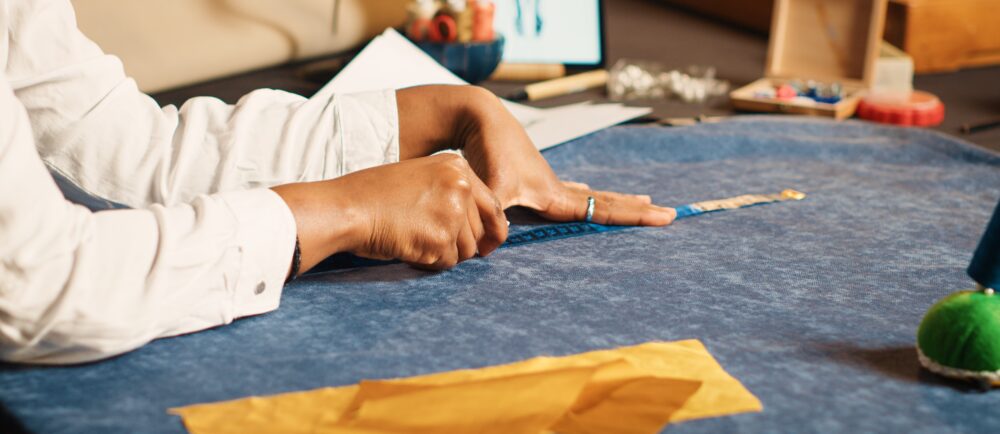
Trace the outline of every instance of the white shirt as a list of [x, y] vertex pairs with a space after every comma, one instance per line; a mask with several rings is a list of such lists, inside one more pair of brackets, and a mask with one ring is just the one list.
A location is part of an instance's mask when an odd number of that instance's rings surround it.
[[[266, 187], [289, 182], [325, 179], [398, 160], [398, 124], [394, 91], [332, 96], [308, 99], [276, 90], [256, 90], [232, 106], [212, 98], [194, 98], [180, 107], [159, 107], [125, 75], [119, 59], [105, 54], [78, 31], [70, 0], [0, 0], [0, 175], [0, 360], [46, 363], [74, 363], [104, 358], [137, 348], [155, 338], [197, 331], [277, 308], [295, 241], [295, 221], [282, 199]], [[64, 199], [45, 167], [58, 170], [89, 192], [139, 209], [93, 213]]]

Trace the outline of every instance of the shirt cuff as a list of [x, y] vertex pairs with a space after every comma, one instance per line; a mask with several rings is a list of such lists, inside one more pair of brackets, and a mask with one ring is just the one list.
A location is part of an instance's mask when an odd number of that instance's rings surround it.
[[333, 96], [335, 129], [327, 157], [325, 178], [330, 179], [368, 168], [399, 161], [399, 124], [395, 90], [390, 89], [352, 94], [337, 94]]
[[276, 193], [268, 189], [249, 190], [223, 193], [214, 195], [229, 207], [236, 220], [236, 239], [240, 252], [240, 266], [233, 292], [231, 318], [260, 314], [277, 309], [292, 258], [297, 232], [294, 217], [287, 205]]

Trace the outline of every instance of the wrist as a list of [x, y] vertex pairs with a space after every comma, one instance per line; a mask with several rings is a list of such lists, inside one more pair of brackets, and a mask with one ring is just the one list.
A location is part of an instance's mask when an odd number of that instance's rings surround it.
[[456, 148], [462, 148], [470, 146], [482, 147], [487, 146], [490, 142], [483, 139], [487, 129], [491, 127], [493, 123], [501, 119], [498, 115], [503, 113], [506, 109], [495, 95], [484, 88], [472, 86], [466, 86], [462, 88], [464, 94], [462, 99], [463, 105], [459, 113], [457, 124], [462, 134], [456, 136]]
[[325, 233], [326, 241], [332, 248], [330, 254], [355, 251], [366, 242], [368, 236], [371, 232], [368, 224], [370, 220], [365, 218], [356, 193], [352, 191], [348, 185], [344, 183], [343, 178], [338, 178], [327, 182], [333, 193], [328, 193], [324, 203], [319, 206], [325, 214], [324, 224], [328, 226]]
[[400, 159], [405, 160], [427, 156], [444, 149], [462, 149], [468, 142], [466, 138], [472, 130], [488, 119], [486, 112], [500, 105], [499, 100], [487, 90], [473, 86], [433, 85], [408, 88], [397, 91], [396, 98], [399, 121]]
[[290, 184], [272, 188], [285, 202], [295, 219], [300, 251], [300, 271], [305, 272], [329, 256], [339, 252], [351, 251], [358, 245], [359, 219], [355, 217], [356, 210], [344, 194], [332, 185], [320, 185], [336, 181]]
[[461, 142], [464, 155], [474, 170], [492, 190], [504, 209], [521, 204], [525, 201], [520, 196], [524, 179], [516, 173], [520, 166], [515, 162], [523, 157], [524, 143], [531, 147], [529, 153], [536, 153], [521, 124], [510, 113], [499, 98], [489, 91], [478, 87], [468, 87], [467, 105], [462, 120], [462, 134], [456, 139]]

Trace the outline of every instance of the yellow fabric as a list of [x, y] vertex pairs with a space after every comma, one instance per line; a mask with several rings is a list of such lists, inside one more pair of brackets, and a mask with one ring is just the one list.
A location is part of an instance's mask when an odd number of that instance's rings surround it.
[[761, 410], [761, 403], [734, 378], [728, 375], [698, 340], [659, 342], [561, 357], [540, 357], [510, 364], [390, 380], [363, 381], [356, 385], [189, 406], [170, 410], [181, 416], [190, 434], [265, 433], [344, 433], [353, 434], [450, 432], [455, 433], [536, 433], [554, 431], [565, 434], [614, 433], [658, 433], [666, 423]]

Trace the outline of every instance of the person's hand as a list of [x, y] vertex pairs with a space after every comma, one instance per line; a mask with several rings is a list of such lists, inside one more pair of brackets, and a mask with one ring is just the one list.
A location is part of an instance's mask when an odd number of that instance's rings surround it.
[[373, 259], [397, 259], [418, 267], [438, 270], [449, 268], [476, 255], [486, 256], [502, 244], [507, 235], [506, 219], [499, 201], [473, 172], [466, 161], [458, 155], [443, 154], [363, 170], [328, 181], [284, 185], [273, 188], [288, 204], [296, 220], [300, 242], [302, 271], [307, 270], [331, 254], [346, 252]]
[[400, 154], [402, 159], [415, 158], [445, 149], [461, 149], [475, 172], [495, 194], [505, 209], [512, 206], [524, 206], [551, 220], [562, 221], [584, 220], [588, 206], [588, 196], [595, 199], [593, 222], [615, 225], [666, 225], [673, 221], [676, 214], [673, 208], [665, 208], [653, 205], [649, 196], [624, 194], [591, 190], [587, 185], [560, 181], [531, 141], [524, 129], [494, 95], [485, 89], [471, 86], [422, 86], [396, 91], [400, 134]]

